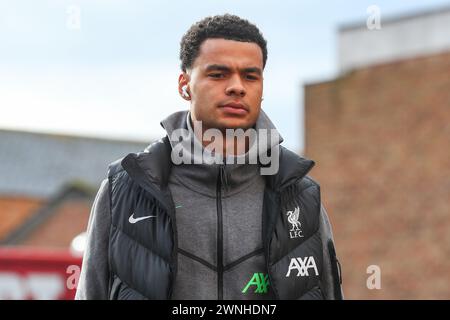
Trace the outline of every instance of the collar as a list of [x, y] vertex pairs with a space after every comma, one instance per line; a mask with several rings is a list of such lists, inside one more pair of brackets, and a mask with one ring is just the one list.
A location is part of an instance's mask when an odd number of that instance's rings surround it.
[[[153, 185], [161, 190], [167, 187], [169, 175], [173, 164], [171, 160], [171, 151], [173, 147], [167, 136], [151, 144], [142, 152], [128, 154], [116, 164], [123, 168], [130, 176], [134, 180], [142, 186], [149, 190], [149, 184]], [[277, 143], [279, 150], [279, 171], [273, 175], [266, 176], [266, 185], [274, 190], [279, 191], [295, 181], [302, 178], [311, 170], [315, 163], [311, 160], [301, 157]], [[232, 192], [239, 192], [239, 188], [236, 186], [241, 180], [248, 181], [253, 178], [257, 167], [243, 168], [250, 165], [228, 164], [225, 166], [229, 185]], [[177, 128], [184, 128], [189, 131], [188, 122], [189, 111], [180, 111], [172, 114], [162, 121], [161, 124], [166, 131], [168, 135]], [[214, 181], [214, 190], [218, 175], [219, 169], [217, 164], [210, 165], [202, 164], [197, 169], [204, 169], [207, 171], [197, 170], [189, 176], [194, 180], [189, 179], [189, 181], [196, 181], [193, 186], [201, 182], [210, 181], [206, 184], [211, 187], [209, 182]], [[262, 110], [254, 128], [275, 128], [270, 120]], [[189, 168], [197, 165], [186, 165], [182, 170], [189, 174]], [[110, 166], [110, 173], [117, 171], [113, 166]], [[283, 141], [280, 135], [279, 144]], [[197, 178], [191, 176], [200, 174]]]

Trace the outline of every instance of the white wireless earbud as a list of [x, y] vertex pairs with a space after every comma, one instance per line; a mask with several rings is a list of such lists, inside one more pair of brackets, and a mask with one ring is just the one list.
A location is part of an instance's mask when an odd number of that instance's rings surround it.
[[187, 91], [187, 85], [186, 85], [182, 87], [183, 96], [187, 98], [190, 98], [190, 96], [188, 92]]

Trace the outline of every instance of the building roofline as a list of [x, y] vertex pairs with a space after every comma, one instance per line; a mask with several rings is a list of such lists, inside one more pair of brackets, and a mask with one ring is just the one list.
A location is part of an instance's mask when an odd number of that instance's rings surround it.
[[115, 138], [111, 138], [96, 136], [92, 136], [79, 134], [63, 133], [59, 133], [47, 131], [36, 130], [16, 129], [0, 128], [0, 134], [5, 133], [9, 133], [25, 135], [42, 136], [57, 139], [83, 140], [102, 142], [125, 143], [148, 144], [157, 139], [151, 138], [147, 140], [142, 139], [131, 139], [123, 138], [125, 139]]
[[450, 51], [441, 51], [443, 52], [438, 52], [430, 54], [419, 54], [413, 57], [403, 57], [394, 59], [390, 61], [381, 62], [363, 66], [353, 69], [347, 71], [339, 74], [321, 79], [320, 78], [316, 80], [312, 81], [307, 81], [303, 82], [303, 88], [335, 82], [336, 81], [352, 75], [353, 73], [358, 72], [362, 70], [384, 67], [391, 65], [396, 65], [409, 62], [409, 61], [413, 60], [417, 61], [426, 59], [434, 57], [438, 57], [444, 55], [449, 55]]
[[[435, 15], [439, 13], [445, 13], [450, 12], [450, 5], [442, 6], [426, 10], [420, 9], [415, 10], [408, 13], [392, 15], [390, 16], [384, 17], [382, 12], [381, 21], [382, 25], [391, 24], [428, 16]], [[345, 23], [338, 26], [338, 33], [343, 32], [360, 29], [362, 28], [366, 28], [366, 20], [361, 20], [355, 22]]]
[[307, 87], [319, 85], [329, 83], [331, 83], [337, 80], [340, 76], [339, 75], [337, 76], [332, 76], [321, 79], [311, 80], [306, 81], [302, 83], [302, 85], [303, 89]]
[[46, 204], [39, 209], [19, 226], [8, 234], [4, 239], [0, 241], [0, 245], [17, 245], [26, 239], [40, 226], [57, 212], [56, 208], [62, 204], [65, 200], [70, 199], [82, 198], [91, 200], [95, 195], [95, 189], [88, 185], [80, 182], [75, 181], [67, 185]]

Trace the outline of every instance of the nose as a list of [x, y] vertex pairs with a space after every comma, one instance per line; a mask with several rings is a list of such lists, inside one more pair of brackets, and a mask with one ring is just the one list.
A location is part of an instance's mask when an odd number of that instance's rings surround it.
[[239, 75], [234, 75], [234, 76], [230, 78], [230, 80], [226, 89], [226, 94], [230, 96], [234, 95], [242, 97], [244, 97], [246, 93], [245, 87], [243, 85], [241, 79]]

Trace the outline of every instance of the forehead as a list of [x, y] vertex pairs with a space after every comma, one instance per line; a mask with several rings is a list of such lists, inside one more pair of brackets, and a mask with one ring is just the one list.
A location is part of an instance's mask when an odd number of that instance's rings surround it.
[[263, 68], [263, 56], [262, 51], [258, 44], [250, 42], [245, 42], [223, 39], [207, 39], [201, 44], [199, 53], [193, 64], [193, 68], [197, 67], [204, 68], [208, 65], [213, 64], [220, 64], [227, 65], [231, 67], [235, 66], [244, 67], [258, 67]]

